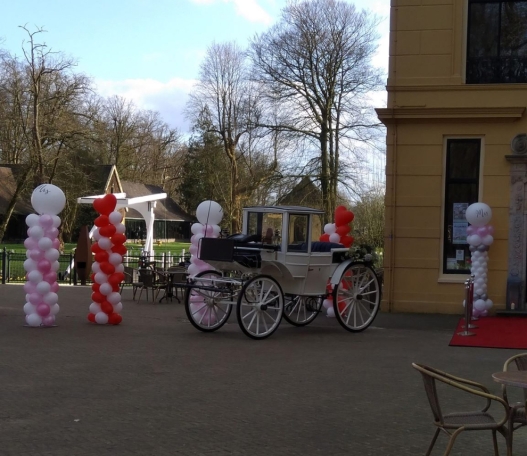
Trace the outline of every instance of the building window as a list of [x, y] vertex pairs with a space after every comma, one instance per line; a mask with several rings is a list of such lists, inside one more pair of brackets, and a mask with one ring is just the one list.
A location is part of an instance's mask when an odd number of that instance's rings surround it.
[[527, 83], [527, 1], [503, 1], [469, 0], [468, 13], [467, 62], [466, 75], [466, 83], [471, 84], [512, 83]]
[[470, 274], [470, 260], [471, 254], [466, 238], [466, 229], [468, 225], [465, 217], [466, 207], [478, 201], [481, 139], [447, 139], [446, 152], [445, 193], [443, 255], [443, 262], [442, 269], [444, 274]]

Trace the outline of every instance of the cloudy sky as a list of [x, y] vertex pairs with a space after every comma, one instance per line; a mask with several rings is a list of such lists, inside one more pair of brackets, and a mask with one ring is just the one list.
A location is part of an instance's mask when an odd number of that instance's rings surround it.
[[[186, 133], [190, 127], [182, 112], [188, 95], [199, 73], [199, 66], [207, 48], [213, 42], [237, 41], [243, 48], [253, 35], [264, 31], [277, 20], [287, 0], [92, 0], [85, 2], [66, 0], [12, 0], [3, 3], [0, 15], [0, 47], [21, 55], [21, 44], [28, 37], [19, 26], [24, 25], [33, 30], [38, 26], [48, 31], [39, 39], [52, 49], [73, 57], [78, 63], [77, 70], [93, 78], [100, 94], [106, 96], [117, 94], [133, 100], [137, 107], [159, 111], [166, 122]], [[381, 38], [375, 64], [387, 69], [388, 58], [389, 0], [359, 0], [352, 2], [359, 8], [367, 8], [384, 18], [379, 30]], [[385, 94], [378, 94], [379, 105], [384, 103]]]

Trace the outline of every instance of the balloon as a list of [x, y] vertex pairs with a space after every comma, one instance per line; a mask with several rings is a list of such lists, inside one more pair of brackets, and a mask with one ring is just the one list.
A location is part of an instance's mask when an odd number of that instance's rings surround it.
[[35, 188], [31, 197], [31, 203], [36, 212], [42, 215], [43, 214], [56, 215], [62, 211], [66, 202], [65, 196], [62, 190], [54, 185], [50, 184], [42, 184]]
[[485, 203], [477, 202], [469, 206], [466, 211], [466, 220], [472, 225], [477, 227], [481, 227], [489, 223], [492, 217], [492, 211], [490, 207]]
[[26, 218], [25, 220], [28, 227], [39, 225], [40, 219], [40, 217], [36, 214], [29, 214]]
[[34, 271], [30, 271], [27, 276], [28, 281], [36, 285], [37, 284], [40, 282], [42, 282], [43, 278], [42, 273], [36, 270], [32, 270]]
[[61, 246], [60, 247], [60, 243], [58, 239], [53, 239], [53, 248], [59, 250], [60, 250]]
[[49, 305], [45, 303], [42, 303], [37, 306], [37, 313], [42, 317], [48, 315], [50, 312], [50, 307]]
[[42, 318], [42, 324], [45, 326], [51, 326], [54, 324], [55, 320], [55, 316], [51, 315], [46, 315], [46, 316]]
[[116, 245], [110, 248], [112, 252], [120, 254], [122, 256], [126, 255], [127, 251], [127, 248], [123, 245]]
[[100, 267], [102, 263], [108, 262], [109, 256], [109, 254], [105, 251], [101, 251], [97, 253], [96, 253], [94, 259], [95, 257], [95, 261], [99, 263]]
[[111, 325], [116, 325], [120, 324], [122, 320], [122, 316], [116, 313], [114, 313], [110, 315], [108, 319], [108, 323], [113, 324]]
[[107, 216], [114, 211], [116, 204], [117, 200], [114, 194], [107, 194], [102, 198], [98, 198], [94, 200], [93, 205], [96, 211], [102, 214]]
[[340, 236], [344, 236], [348, 234], [351, 230], [351, 227], [348, 225], [341, 225], [343, 226], [338, 226], [336, 229], [336, 233], [340, 235]]
[[45, 231], [45, 235], [51, 239], [53, 239], [57, 237], [59, 233], [58, 229], [54, 227], [51, 228], [46, 230]]
[[332, 318], [335, 317], [335, 312], [333, 307], [331, 307], [327, 309], [327, 316]]
[[92, 302], [89, 307], [89, 309], [90, 313], [95, 314], [99, 312], [101, 312], [101, 308], [99, 304], [94, 302]]
[[[105, 296], [110, 295], [108, 294], [112, 293], [112, 286], [110, 283], [106, 282], [101, 284], [99, 289], [99, 293]], [[98, 302], [100, 301], [95, 301]]]
[[58, 304], [56, 303], [50, 307], [50, 314], [53, 315], [57, 315], [59, 312], [60, 308]]
[[323, 302], [323, 306], [326, 310], [327, 309], [333, 306], [333, 301], [329, 299], [325, 299]]
[[42, 320], [41, 316], [38, 315], [38, 313], [34, 313], [26, 316], [26, 321], [29, 326], [36, 327], [40, 326], [42, 322]]
[[194, 223], [191, 227], [191, 233], [194, 234], [202, 234], [203, 232], [204, 226], [200, 223]]
[[58, 229], [59, 228], [61, 224], [61, 220], [59, 216], [57, 215], [51, 215], [53, 222], [53, 226]]
[[476, 233], [476, 227], [472, 226], [473, 225], [468, 225], [466, 231], [467, 235], [471, 235]]
[[334, 233], [329, 236], [329, 241], [335, 243], [340, 243], [340, 235], [336, 233]]
[[488, 234], [488, 231], [487, 226], [481, 226], [476, 229], [476, 233], [482, 238]]
[[321, 235], [319, 239], [322, 242], [330, 242], [330, 238], [329, 240], [330, 235], [326, 233], [322, 235]]
[[99, 230], [97, 227], [92, 233], [92, 238], [96, 240], [97, 242], [101, 237], [101, 236], [99, 232]]
[[92, 263], [92, 271], [95, 273], [101, 272], [100, 265], [99, 263], [95, 261], [95, 262]]
[[336, 225], [333, 223], [329, 223], [324, 226], [324, 233], [329, 234], [333, 234], [336, 230]]
[[126, 230], [125, 224], [119, 223], [115, 225], [116, 229], [116, 233], [121, 234], [125, 234]]
[[493, 236], [495, 231], [494, 227], [492, 225], [488, 225], [487, 227], [488, 233], [489, 234]]
[[354, 218], [354, 214], [350, 211], [347, 210], [343, 211], [339, 211], [339, 212], [335, 214], [335, 223], [337, 227], [344, 225], [347, 225], [352, 222]]
[[121, 255], [117, 253], [110, 253], [108, 261], [114, 266], [119, 264], [122, 263], [123, 259]]
[[24, 246], [29, 250], [33, 250], [38, 248], [38, 244], [36, 239], [29, 237], [24, 241]]
[[26, 259], [23, 264], [24, 270], [27, 272], [33, 271], [33, 270], [37, 269], [37, 267], [38, 263], [35, 261], [31, 259]]
[[100, 306], [101, 307], [101, 311], [108, 315], [112, 313], [113, 313], [113, 306], [107, 301], [103, 301]]
[[106, 237], [101, 237], [98, 241], [98, 243], [101, 249], [106, 250], [110, 250], [112, 247], [112, 240]]
[[104, 274], [110, 275], [114, 273], [115, 271], [115, 266], [112, 264], [106, 261], [100, 263], [100, 268], [101, 272], [106, 273]]
[[218, 237], [221, 232], [221, 229], [219, 225], [213, 224], [212, 227], [213, 232], [212, 235], [214, 237]]
[[119, 293], [115, 292], [110, 292], [112, 293], [108, 294], [106, 300], [113, 305], [114, 305], [120, 302], [121, 300], [121, 296]]
[[486, 302], [480, 299], [479, 299], [474, 302], [474, 308], [480, 311], [482, 311], [486, 309], [485, 303]]
[[199, 240], [203, 238], [204, 236], [204, 234], [203, 233], [200, 233], [193, 235], [190, 240], [191, 244], [196, 245], [196, 247], [199, 243]]
[[467, 241], [470, 245], [477, 246], [481, 244], [481, 238], [479, 235], [476, 234], [468, 236]]
[[39, 219], [39, 224], [44, 230], [49, 229], [53, 227], [53, 220], [51, 216], [52, 215], [45, 214], [43, 215], [41, 215]]
[[493, 243], [494, 239], [492, 235], [488, 234], [482, 239], [482, 243], [486, 246], [490, 246]]
[[193, 276], [200, 272], [200, 268], [196, 265], [194, 264], [190, 264], [187, 270], [189, 276]]
[[55, 293], [50, 291], [50, 292], [45, 295], [44, 296], [44, 302], [48, 305], [50, 306], [57, 303], [58, 301], [58, 295]]
[[45, 273], [49, 272], [51, 269], [51, 264], [48, 260], [44, 259], [43, 259], [39, 261], [37, 265], [38, 270], [44, 274]]
[[[125, 243], [123, 242], [126, 242], [127, 237], [123, 234], [118, 234], [118, 233], [113, 235], [111, 240], [114, 245], [120, 245]], [[100, 241], [99, 242], [100, 244]]]
[[51, 282], [51, 286], [50, 291], [52, 291], [56, 293], [59, 289], [59, 286], [57, 282], [53, 282], [52, 284]]
[[36, 313], [36, 305], [28, 302], [24, 305], [23, 309], [25, 314], [28, 315], [33, 314], [31, 313]]
[[115, 272], [123, 273], [125, 271], [124, 267], [125, 268], [123, 264], [122, 263], [115, 266]]
[[51, 263], [51, 270], [57, 272], [60, 268], [60, 263], [57, 261], [55, 261]]
[[87, 317], [88, 321], [89, 321], [93, 323], [95, 323], [95, 314], [91, 313], [89, 313]]
[[92, 244], [90, 248], [91, 252], [94, 254], [96, 254], [104, 250], [104, 249], [101, 248], [98, 242]]
[[195, 245], [191, 244], [189, 248], [189, 253], [190, 251], [191, 255], [197, 255], [198, 251], [198, 247]]
[[27, 293], [31, 293], [36, 292], [36, 286], [34, 283], [30, 282], [26, 282], [23, 286], [24, 291]]
[[123, 218], [122, 214], [118, 211], [114, 211], [110, 213], [108, 217], [111, 224], [115, 225], [119, 224], [122, 220]]
[[353, 243], [354, 241], [354, 237], [353, 236], [349, 236], [345, 235], [347, 236], [342, 236], [340, 240], [340, 243], [349, 248]]
[[99, 313], [95, 314], [95, 322], [99, 324], [104, 324], [108, 323], [108, 316], [106, 313], [102, 312], [97, 312]]
[[92, 293], [91, 298], [92, 301], [98, 303], [102, 303], [105, 299], [105, 295], [104, 295], [98, 291], [96, 291]]
[[37, 241], [44, 236], [44, 231], [40, 226], [36, 225], [31, 227], [30, 227], [27, 232], [28, 236], [36, 241]]
[[113, 305], [114, 309], [114, 312], [118, 313], [122, 311], [123, 306], [121, 302], [119, 302]]
[[43, 280], [51, 285], [57, 280], [57, 273], [54, 271], [49, 271], [44, 274], [43, 275]]
[[108, 281], [110, 284], [115, 286], [120, 284], [124, 279], [124, 274], [122, 273], [114, 273], [108, 277]]
[[206, 200], [199, 204], [196, 210], [196, 217], [201, 224], [206, 225], [208, 224], [213, 225], [219, 225], [223, 217], [223, 209], [218, 203], [214, 201]]
[[108, 277], [104, 273], [100, 272], [95, 274], [94, 281], [99, 284], [102, 284], [107, 282], [108, 281]]
[[45, 259], [51, 262], [53, 262], [57, 261], [60, 257], [60, 253], [57, 249], [53, 248], [49, 248], [44, 254]]
[[116, 228], [114, 225], [110, 224], [104, 226], [99, 229], [101, 236], [106, 237], [112, 237], [116, 232]]
[[39, 295], [43, 296], [50, 292], [51, 286], [48, 282], [44, 281], [40, 281], [36, 286], [36, 290]]

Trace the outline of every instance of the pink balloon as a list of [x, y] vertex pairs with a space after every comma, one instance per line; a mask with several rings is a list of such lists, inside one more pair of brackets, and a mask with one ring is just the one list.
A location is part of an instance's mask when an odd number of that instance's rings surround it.
[[24, 246], [29, 250], [38, 249], [38, 241], [32, 238], [27, 238], [24, 242]]
[[28, 299], [30, 303], [36, 306], [42, 302], [42, 296], [39, 294], [35, 292], [29, 294]]
[[55, 238], [55, 239], [52, 240], [52, 247], [58, 250], [60, 250], [60, 244], [59, 240]]
[[53, 226], [53, 219], [50, 215], [46, 214], [44, 214], [40, 216], [39, 223], [42, 228], [47, 229], [52, 228]]
[[48, 260], [44, 259], [43, 259], [39, 261], [37, 267], [40, 272], [45, 273], [49, 272], [51, 268], [51, 264]]
[[468, 225], [466, 231], [468, 236], [469, 235], [475, 234], [476, 230], [476, 229], [477, 228], [472, 225]]
[[55, 282], [51, 284], [50, 291], [51, 291], [56, 293], [59, 289], [59, 284], [56, 282]]
[[23, 287], [25, 292], [29, 294], [36, 292], [36, 284], [35, 284], [31, 282], [26, 282]]
[[44, 256], [44, 252], [38, 249], [32, 249], [30, 250], [29, 251], [29, 255], [32, 260], [37, 261], [41, 260]]
[[49, 305], [45, 303], [42, 303], [37, 306], [37, 314], [43, 317], [49, 315], [50, 311], [50, 307]]
[[494, 227], [491, 225], [487, 225], [487, 228], [488, 234], [493, 235], [494, 235], [495, 231]]
[[51, 285], [53, 285], [54, 281], [55, 283], [57, 279], [57, 273], [54, 271], [49, 271], [44, 274], [43, 279]]
[[214, 232], [213, 227], [212, 225], [206, 225], [205, 228], [204, 232], [205, 236], [209, 237], [213, 235]]
[[59, 233], [58, 229], [54, 227], [51, 227], [45, 231], [45, 235], [51, 239], [56, 239]]
[[42, 320], [42, 324], [45, 326], [52, 326], [55, 322], [55, 316], [53, 315], [45, 315]]
[[483, 237], [487, 235], [488, 234], [488, 230], [487, 226], [477, 227], [477, 234], [481, 237]]

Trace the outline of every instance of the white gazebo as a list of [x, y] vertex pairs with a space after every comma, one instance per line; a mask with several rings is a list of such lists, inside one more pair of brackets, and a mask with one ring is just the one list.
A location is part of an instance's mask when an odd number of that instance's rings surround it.
[[[144, 251], [151, 257], [153, 254], [153, 232], [155, 216], [154, 211], [158, 200], [167, 199], [167, 193], [160, 193], [137, 197], [131, 198], [127, 198], [125, 193], [116, 193], [114, 194], [117, 199], [116, 210], [131, 207], [141, 214], [145, 221], [146, 225], [146, 238], [144, 247]], [[97, 195], [82, 197], [77, 199], [77, 204], [88, 204], [93, 205], [94, 200], [106, 196], [104, 195]], [[91, 238], [96, 227], [93, 226], [89, 234]]]

